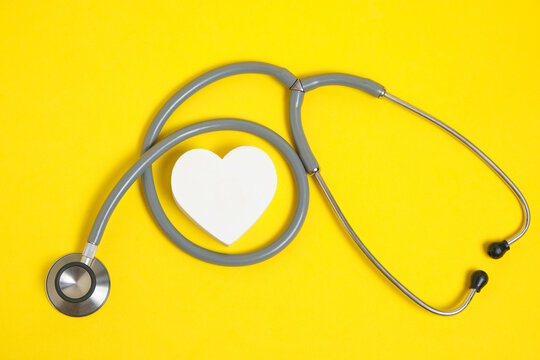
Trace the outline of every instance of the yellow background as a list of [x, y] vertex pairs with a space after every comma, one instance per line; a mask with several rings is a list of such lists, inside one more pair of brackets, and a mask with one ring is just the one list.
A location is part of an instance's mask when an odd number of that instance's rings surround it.
[[[492, 359], [540, 359], [539, 229], [534, 214], [540, 198], [540, 121], [539, 6], [537, 1], [381, 1], [217, 1], [207, 2], [167, 1], [93, 1], [61, 2], [4, 0], [0, 5], [0, 202], [0, 359], [39, 358], [162, 359], [343, 359], [347, 358]], [[70, 318], [57, 312], [47, 301], [43, 284], [49, 266], [65, 253], [81, 251], [97, 211], [116, 181], [138, 157], [143, 135], [160, 106], [187, 81], [219, 65], [246, 60], [267, 61], [287, 68], [300, 77], [326, 72], [346, 72], [368, 77], [385, 85], [388, 91], [443, 119], [483, 149], [518, 185], [532, 206], [532, 228], [501, 261], [491, 260], [485, 253], [486, 243], [507, 238], [519, 227], [521, 214], [517, 201], [492, 172], [467, 149], [426, 121], [390, 103], [348, 88], [328, 87], [307, 94], [302, 116], [307, 135], [329, 185], [364, 242], [392, 272], [426, 302], [447, 309], [460, 301], [471, 271], [483, 268], [490, 276], [489, 283], [463, 314], [448, 318], [432, 315], [412, 303], [379, 274], [341, 229], [312, 179], [309, 215], [298, 237], [279, 255], [261, 264], [237, 268], [220, 267], [196, 260], [176, 248], [157, 227], [143, 201], [140, 182], [130, 189], [114, 213], [97, 254], [109, 270], [113, 287], [104, 308], [86, 318]], [[155, 165], [158, 192], [173, 223], [197, 243], [230, 253], [256, 249], [272, 240], [289, 222], [294, 198], [291, 176], [284, 161], [269, 145], [249, 135], [222, 133], [197, 137], [171, 151]], [[187, 221], [172, 201], [167, 178], [178, 155], [192, 147], [206, 147], [222, 156], [237, 145], [262, 146], [276, 163], [280, 185], [273, 203], [254, 228], [236, 244], [226, 250]], [[286, 112], [287, 90], [267, 75], [242, 75], [216, 83], [190, 98], [171, 118], [162, 134], [201, 120], [226, 116], [250, 119], [270, 127], [290, 141]]]

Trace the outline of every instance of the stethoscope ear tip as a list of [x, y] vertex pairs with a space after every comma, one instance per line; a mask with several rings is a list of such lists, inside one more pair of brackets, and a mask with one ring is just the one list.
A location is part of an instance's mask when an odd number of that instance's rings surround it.
[[107, 298], [110, 290], [110, 280], [109, 275], [105, 267], [96, 257], [88, 262], [82, 262], [82, 254], [78, 253], [72, 253], [62, 257], [53, 264], [48, 273], [46, 280], [46, 291], [49, 300], [54, 307], [61, 312], [69, 316], [79, 317], [88, 315], [96, 311], [103, 305]]
[[500, 242], [496, 242], [491, 244], [488, 249], [488, 254], [491, 258], [495, 259], [499, 259], [500, 258], [510, 249], [509, 245], [507, 241], [502, 241]]
[[487, 273], [481, 270], [476, 270], [472, 275], [471, 280], [471, 284], [470, 289], [475, 289], [477, 293], [486, 285], [488, 281], [488, 277]]

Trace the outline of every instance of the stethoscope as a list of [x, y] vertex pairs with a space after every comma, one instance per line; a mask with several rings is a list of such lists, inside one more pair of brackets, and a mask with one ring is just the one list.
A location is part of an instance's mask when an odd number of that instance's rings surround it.
[[[470, 303], [475, 293], [479, 292], [488, 281], [488, 275], [482, 270], [474, 271], [464, 302], [454, 310], [443, 311], [426, 304], [403, 285], [376, 259], [359, 238], [345, 217], [322, 177], [319, 165], [308, 144], [301, 122], [301, 107], [306, 92], [328, 85], [341, 85], [358, 89], [378, 98], [384, 97], [429, 120], [456, 138], [473, 151], [500, 176], [516, 196], [522, 207], [524, 219], [520, 230], [508, 240], [492, 243], [487, 252], [494, 260], [499, 258], [527, 231], [530, 221], [530, 212], [526, 201], [520, 191], [502, 170], [479, 149], [463, 136], [439, 120], [390, 94], [379, 84], [371, 80], [347, 74], [331, 73], [299, 79], [286, 69], [260, 62], [245, 62], [220, 67], [193, 80], [177, 92], [163, 107], [152, 122], [143, 142], [142, 155], [122, 177], [113, 189], [102, 206], [93, 225], [83, 253], [74, 253], [63, 256], [52, 265], [46, 279], [47, 296], [54, 307], [68, 316], [86, 316], [98, 310], [107, 299], [110, 289], [110, 277], [104, 265], [94, 256], [110, 217], [119, 201], [132, 184], [141, 176], [145, 196], [151, 211], [159, 226], [174, 243], [188, 254], [206, 262], [227, 266], [241, 266], [257, 263], [268, 259], [284, 249], [298, 233], [306, 217], [309, 199], [309, 188], [306, 174], [313, 175], [337, 216], [353, 240], [374, 265], [401, 291], [422, 308], [439, 315], [455, 315], [464, 310]], [[179, 232], [171, 223], [158, 200], [151, 167], [152, 163], [174, 146], [194, 136], [206, 133], [227, 130], [245, 132], [255, 135], [271, 143], [284, 157], [293, 173], [297, 193], [295, 212], [287, 228], [271, 244], [252, 252], [240, 254], [229, 254], [212, 251], [193, 243]], [[289, 112], [290, 124], [296, 151], [278, 134], [266, 127], [247, 120], [227, 118], [204, 121], [183, 128], [156, 142], [162, 128], [173, 112], [187, 99], [200, 89], [216, 81], [229, 76], [246, 73], [271, 74], [290, 91]]]

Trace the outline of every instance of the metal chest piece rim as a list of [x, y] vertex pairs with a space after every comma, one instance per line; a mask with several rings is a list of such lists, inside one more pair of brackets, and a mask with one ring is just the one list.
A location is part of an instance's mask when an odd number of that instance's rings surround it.
[[107, 270], [101, 261], [95, 258], [89, 263], [81, 263], [82, 253], [72, 253], [64, 256], [57, 260], [50, 268], [46, 280], [46, 288], [47, 296], [51, 304], [59, 311], [66, 315], [74, 317], [80, 317], [89, 315], [95, 312], [104, 304], [108, 297], [110, 290], [110, 278]]

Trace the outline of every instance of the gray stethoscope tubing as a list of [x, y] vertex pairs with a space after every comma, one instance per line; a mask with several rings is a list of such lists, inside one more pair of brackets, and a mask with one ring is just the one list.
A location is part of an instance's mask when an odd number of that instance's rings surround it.
[[[387, 93], [383, 86], [367, 79], [345, 74], [325, 74], [310, 77], [300, 80], [296, 89], [291, 89], [289, 112], [291, 128], [296, 147], [304, 165], [306, 172], [314, 176], [338, 218], [356, 244], [381, 273], [387, 277], [395, 286], [416, 303], [425, 309], [435, 314], [447, 316], [456, 314], [464, 310], [481, 287], [472, 287], [463, 303], [455, 309], [450, 311], [441, 311], [427, 304], [415, 295], [397, 280], [374, 256], [363, 243], [350, 225], [322, 177], [319, 165], [309, 146], [302, 127], [301, 118], [301, 109], [305, 92], [327, 85], [341, 85], [356, 88], [376, 97], [384, 97], [422, 116], [437, 125], [460, 141], [480, 157], [492, 170], [496, 172], [513, 192], [520, 203], [524, 214], [524, 219], [521, 229], [510, 240], [492, 244], [489, 250], [490, 257], [499, 258], [509, 249], [509, 245], [518, 240], [527, 231], [530, 221], [530, 212], [527, 202], [519, 190], [502, 170], [478, 148], [463, 136], [453, 129], [439, 120], [411, 105]], [[482, 281], [487, 283], [487, 274], [476, 272], [477, 277], [486, 277]], [[476, 281], [473, 274], [473, 283]]]
[[176, 131], [151, 147], [141, 157], [124, 175], [111, 192], [102, 207], [94, 223], [88, 242], [91, 246], [97, 246], [112, 212], [124, 194], [135, 181], [145, 172], [150, 173], [152, 163], [173, 147], [191, 137], [209, 132], [230, 130], [246, 132], [260, 137], [268, 141], [282, 153], [293, 172], [298, 194], [295, 212], [289, 226], [275, 241], [265, 247], [250, 253], [240, 254], [227, 254], [211, 251], [194, 244], [181, 234], [172, 224], [166, 216], [158, 200], [153, 182], [144, 182], [144, 187], [149, 204], [156, 220], [163, 230], [172, 241], [187, 253], [204, 261], [221, 265], [234, 266], [253, 264], [267, 259], [279, 252], [295, 237], [304, 221], [307, 213], [309, 198], [309, 188], [302, 163], [293, 149], [280, 135], [265, 127], [253, 122], [237, 119], [217, 119], [197, 123]]
[[[123, 194], [141, 174], [144, 192], [148, 204], [154, 217], [162, 229], [172, 241], [189, 254], [204, 261], [220, 265], [235, 266], [246, 265], [263, 261], [274, 255], [289, 243], [299, 230], [306, 216], [308, 204], [309, 194], [307, 182], [302, 165], [297, 155], [289, 144], [277, 134], [262, 126], [249, 122], [237, 122], [233, 128], [227, 124], [229, 120], [211, 120], [215, 130], [237, 130], [252, 133], [265, 139], [273, 144], [285, 157], [294, 173], [298, 191], [297, 208], [291, 223], [284, 233], [274, 242], [266, 247], [251, 253], [241, 254], [224, 254], [205, 249], [193, 243], [183, 236], [172, 224], [166, 215], [159, 201], [156, 191], [151, 166], [147, 166], [171, 147], [183, 140], [175, 141], [173, 145], [164, 148], [162, 144], [165, 140], [155, 143], [165, 123], [176, 109], [188, 98], [207, 85], [229, 76], [247, 73], [255, 73], [272, 75], [288, 88], [294, 84], [296, 77], [285, 69], [269, 64], [253, 62], [247, 62], [228, 65], [216, 69], [202, 75], [189, 83], [172, 96], [156, 115], [147, 132], [144, 140], [142, 150], [143, 156], [128, 172], [111, 193], [99, 213], [89, 236], [88, 242], [91, 258], [94, 245], [98, 245], [109, 217]], [[199, 133], [206, 128], [205, 123], [199, 123], [177, 131], [180, 137], [185, 133], [185, 129], [190, 128]], [[157, 156], [152, 156], [151, 161], [142, 162], [148, 152], [156, 153], [160, 151]], [[132, 173], [128, 181], [126, 176]]]
[[[243, 254], [223, 254], [200, 247], [187, 239], [173, 226], [165, 215], [153, 213], [158, 223], [171, 240], [186, 252], [195, 257], [207, 262], [223, 265], [235, 266], [251, 264], [265, 260], [277, 254], [292, 241], [300, 229], [307, 214], [309, 198], [309, 188], [303, 165], [293, 148], [278, 134], [259, 124], [245, 120], [227, 118], [199, 122], [176, 131], [154, 145], [140, 157], [138, 161], [125, 173], [113, 189], [102, 206], [95, 221], [87, 244], [82, 254], [69, 254], [61, 258], [51, 267], [46, 280], [46, 289], [49, 300], [62, 313], [72, 316], [83, 316], [91, 314], [100, 308], [108, 297], [110, 282], [108, 272], [101, 262], [94, 256], [101, 237], [112, 213], [122, 197], [134, 182], [159, 158], [174, 146], [194, 136], [210, 132], [227, 130], [247, 132], [265, 139], [280, 151], [292, 170], [297, 190], [296, 209], [289, 225], [278, 238], [268, 245], [258, 250]], [[163, 212], [156, 194], [154, 198], [148, 199]]]
[[[264, 138], [278, 148], [286, 158], [294, 173], [298, 191], [297, 208], [291, 223], [285, 232], [276, 241], [264, 248], [247, 254], [225, 254], [211, 251], [194, 244], [179, 233], [167, 217], [158, 199], [156, 191], [151, 167], [144, 171], [142, 178], [144, 193], [148, 204], [154, 217], [164, 232], [181, 248], [189, 254], [204, 261], [220, 265], [233, 266], [239, 266], [252, 264], [263, 261], [271, 257], [288, 245], [300, 229], [307, 214], [309, 191], [306, 175], [299, 176], [299, 169], [303, 171], [303, 167], [298, 156], [285, 140], [274, 133], [271, 137], [261, 130], [249, 131], [247, 127], [240, 127], [236, 130], [250, 132]], [[175, 110], [189, 97], [204, 87], [223, 78], [235, 75], [252, 73], [272, 75], [282, 83], [285, 87], [290, 88], [297, 79], [294, 75], [287, 70], [270, 64], [255, 62], [246, 62], [224, 66], [211, 71], [193, 80], [177, 92], [161, 109], [150, 126], [143, 143], [143, 153], [153, 146], [163, 126]], [[262, 130], [267, 128], [261, 126]]]

